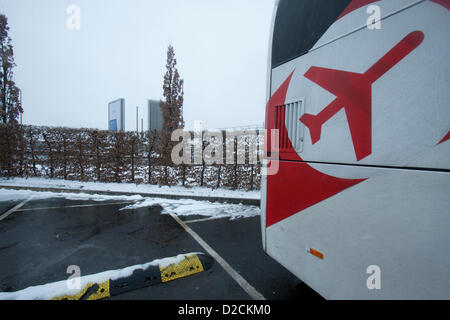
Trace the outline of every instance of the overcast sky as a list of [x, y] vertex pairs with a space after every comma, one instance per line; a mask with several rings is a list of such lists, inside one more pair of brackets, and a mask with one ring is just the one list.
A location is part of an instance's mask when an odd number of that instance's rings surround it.
[[[264, 122], [265, 94], [269, 30], [275, 0], [0, 0], [0, 11], [7, 16], [14, 48], [16, 67], [14, 71], [17, 85], [22, 89], [24, 109], [23, 124], [96, 128], [107, 129], [107, 102], [124, 97], [126, 106], [125, 125], [126, 130], [136, 130], [136, 106], [140, 107], [140, 118], [144, 117], [144, 129], [147, 129], [147, 99], [161, 99], [167, 47], [171, 43], [174, 47], [179, 71], [184, 81], [185, 94], [184, 115], [187, 128], [192, 129], [195, 120], [202, 120], [206, 128], [216, 128], [260, 124]], [[76, 5], [81, 9], [80, 29], [69, 29], [66, 22], [72, 15], [66, 12], [70, 5]]]

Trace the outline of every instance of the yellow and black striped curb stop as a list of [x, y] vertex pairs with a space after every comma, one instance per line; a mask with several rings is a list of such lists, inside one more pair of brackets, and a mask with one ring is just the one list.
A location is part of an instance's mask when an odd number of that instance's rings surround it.
[[110, 297], [110, 280], [106, 280], [105, 282], [99, 284], [95, 283], [90, 283], [85, 286], [81, 291], [74, 295], [65, 295], [53, 298], [53, 300], [96, 300], [104, 298]]
[[113, 280], [108, 280], [102, 283], [89, 283], [75, 295], [67, 295], [55, 297], [52, 300], [96, 300], [106, 298], [141, 288], [178, 279], [208, 270], [212, 267], [214, 260], [211, 256], [204, 254], [192, 254], [186, 256], [182, 261], [163, 267], [158, 265], [150, 266], [146, 269], [136, 269], [130, 276]]

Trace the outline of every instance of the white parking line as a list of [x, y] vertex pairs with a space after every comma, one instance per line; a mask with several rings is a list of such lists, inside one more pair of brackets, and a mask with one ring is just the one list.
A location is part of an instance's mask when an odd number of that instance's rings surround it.
[[75, 208], [90, 207], [95, 206], [93, 207], [102, 206], [116, 205], [123, 204], [129, 204], [135, 202], [133, 201], [128, 201], [124, 202], [106, 203], [89, 204], [83, 205], [59, 206], [57, 207], [46, 207], [30, 208], [26, 208], [18, 210], [15, 211], [28, 211], [43, 210], [56, 209]]
[[221, 216], [219, 217], [212, 217], [197, 219], [187, 220], [183, 222], [187, 224], [193, 223], [200, 222], [202, 222], [207, 221], [220, 219], [229, 218], [228, 216]]
[[31, 197], [27, 199], [18, 204], [12, 208], [2, 215], [0, 217], [0, 221], [1, 221], [19, 209], [34, 197]]
[[253, 300], [266, 300], [264, 296], [260, 293], [251, 285], [234, 269], [213, 249], [196, 233], [176, 215], [171, 213], [170, 215], [207, 251], [224, 269], [241, 287]]

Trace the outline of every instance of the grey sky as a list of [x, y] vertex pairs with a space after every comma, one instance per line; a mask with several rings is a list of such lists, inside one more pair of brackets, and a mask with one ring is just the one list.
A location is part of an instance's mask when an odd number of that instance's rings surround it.
[[[187, 128], [192, 129], [194, 120], [203, 120], [207, 128], [260, 124], [264, 121], [265, 91], [269, 32], [274, 0], [70, 0], [0, 0], [0, 11], [7, 15], [14, 47], [16, 65], [15, 74], [16, 82], [23, 92], [24, 112], [23, 120], [25, 124], [78, 127], [107, 128], [107, 103], [118, 98], [126, 98], [126, 130], [134, 130], [136, 105], [140, 107], [140, 118], [144, 116], [144, 130], [147, 126], [147, 99], [162, 99], [162, 81], [165, 70], [167, 44], [171, 43], [174, 47], [180, 73], [185, 82], [185, 95], [184, 114]], [[66, 24], [69, 14], [65, 11], [73, 3], [81, 8], [81, 30], [70, 30]]]

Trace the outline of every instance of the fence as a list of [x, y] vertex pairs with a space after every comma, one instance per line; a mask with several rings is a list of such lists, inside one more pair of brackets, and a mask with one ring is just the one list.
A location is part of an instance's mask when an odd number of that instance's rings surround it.
[[[238, 153], [245, 152], [245, 163], [236, 161], [231, 164], [207, 164], [203, 161], [195, 165], [189, 164], [174, 165], [165, 161], [159, 152], [160, 148], [160, 133], [147, 131], [143, 133], [129, 132], [116, 132], [91, 129], [79, 129], [0, 124], [0, 174], [5, 177], [37, 177], [60, 178], [68, 180], [107, 182], [127, 182], [139, 184], [180, 185], [187, 187], [200, 186], [215, 188], [223, 187], [233, 189], [255, 190], [260, 188], [261, 176], [261, 164], [258, 157], [258, 162], [249, 161], [248, 146], [242, 150], [236, 144], [232, 145], [234, 159], [243, 156]], [[225, 158], [227, 145], [226, 132], [221, 132], [224, 138], [223, 147], [223, 153]]]

